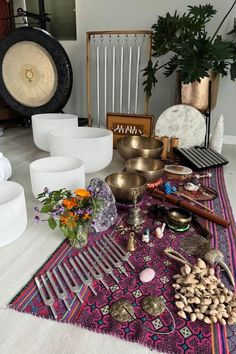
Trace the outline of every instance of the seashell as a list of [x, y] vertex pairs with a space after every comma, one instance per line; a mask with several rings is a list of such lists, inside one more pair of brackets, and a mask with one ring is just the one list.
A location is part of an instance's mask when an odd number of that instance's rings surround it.
[[175, 284], [177, 283], [173, 284], [172, 283], [172, 287], [176, 289], [181, 289], [181, 285], [179, 284]]
[[217, 315], [218, 311], [217, 313], [217, 310], [213, 309], [215, 310], [210, 310], [209, 313], [211, 315]]
[[226, 325], [226, 320], [222, 318], [220, 319], [219, 320], [220, 324], [222, 325]]
[[196, 315], [197, 319], [202, 320], [203, 320], [204, 316], [205, 315], [201, 313], [197, 313]]
[[151, 268], [147, 268], [145, 269], [139, 274], [140, 280], [144, 283], [150, 282], [150, 281], [154, 279], [155, 275], [155, 271]]
[[204, 305], [200, 307], [200, 311], [201, 313], [205, 313], [207, 311], [208, 307], [207, 305]]
[[193, 311], [191, 307], [189, 306], [185, 306], [184, 309], [185, 312], [192, 313]]
[[182, 310], [185, 306], [185, 304], [181, 301], [176, 301], [175, 304], [178, 308]]
[[225, 296], [225, 303], [229, 303], [231, 301], [232, 297], [230, 296]]
[[229, 314], [230, 316], [236, 318], [236, 312], [234, 311], [230, 311]]
[[181, 317], [185, 319], [186, 319], [187, 316], [186, 315], [184, 311], [179, 311], [177, 314]]
[[186, 274], [190, 274], [191, 272], [191, 267], [187, 264], [185, 264], [184, 269], [185, 267], [185, 272]]
[[175, 274], [174, 276], [173, 274], [173, 279], [178, 279], [180, 276], [180, 274]]
[[197, 288], [200, 290], [202, 290], [202, 291], [206, 289], [206, 288], [202, 283], [198, 283], [200, 284], [197, 284]]
[[236, 323], [236, 318], [234, 317], [229, 317], [228, 321], [227, 319], [227, 324], [231, 325]]
[[200, 304], [201, 302], [201, 301], [198, 297], [194, 297], [194, 299], [193, 299], [195, 304]]
[[197, 265], [200, 269], [204, 269], [207, 268], [206, 264], [202, 259], [198, 258]]
[[205, 323], [210, 324], [211, 324], [211, 319], [207, 316], [205, 316], [203, 320]]
[[222, 317], [227, 318], [229, 318], [229, 314], [225, 311], [226, 312], [222, 312]]
[[223, 295], [219, 295], [219, 297], [218, 298], [220, 303], [223, 304], [225, 301], [225, 296]]
[[203, 305], [210, 305], [212, 302], [211, 298], [204, 298], [202, 302], [200, 303]]
[[191, 313], [190, 316], [190, 320], [193, 322], [195, 322], [197, 318], [197, 317], [195, 313]]
[[194, 265], [193, 267], [192, 274], [196, 274], [201, 273], [201, 270], [198, 266]]
[[216, 273], [215, 272], [214, 268], [210, 268], [209, 271], [209, 275], [213, 275], [212, 276]]
[[218, 320], [216, 316], [212, 315], [211, 317], [210, 315], [211, 322], [216, 323], [217, 323]]

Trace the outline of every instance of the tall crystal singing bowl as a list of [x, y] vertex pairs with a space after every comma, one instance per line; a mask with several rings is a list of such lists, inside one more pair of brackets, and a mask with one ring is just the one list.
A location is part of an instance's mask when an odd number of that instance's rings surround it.
[[149, 181], [158, 178], [162, 176], [164, 172], [164, 164], [162, 161], [150, 158], [147, 158], [140, 157], [136, 158], [133, 158], [126, 161], [125, 164], [126, 171], [129, 172], [135, 173], [144, 177]]
[[119, 153], [125, 160], [136, 157], [153, 158], [155, 158], [159, 157], [162, 151], [163, 147], [163, 143], [160, 141], [154, 138], [141, 136], [128, 136], [122, 138], [118, 140], [117, 145], [117, 149]]
[[134, 173], [120, 172], [118, 173], [114, 173], [110, 175], [108, 175], [105, 179], [106, 182], [110, 187], [116, 199], [117, 200], [126, 202], [130, 202], [134, 201], [134, 196], [136, 191], [137, 193], [137, 197], [141, 196], [145, 191], [147, 182], [146, 178], [145, 178]]

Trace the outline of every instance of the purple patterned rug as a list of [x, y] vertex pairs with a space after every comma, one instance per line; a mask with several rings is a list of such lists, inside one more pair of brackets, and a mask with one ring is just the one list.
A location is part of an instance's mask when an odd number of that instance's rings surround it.
[[[109, 287], [107, 290], [100, 281], [93, 284], [98, 294], [94, 295], [89, 288], [83, 286], [81, 291], [84, 301], [83, 305], [68, 289], [68, 300], [72, 305], [71, 311], [67, 311], [62, 301], [56, 300], [54, 304], [58, 317], [58, 321], [75, 324], [96, 332], [113, 335], [130, 342], [137, 342], [150, 348], [164, 352], [177, 354], [188, 353], [206, 354], [215, 353], [236, 353], [235, 326], [208, 325], [200, 321], [193, 322], [180, 318], [177, 314], [177, 310], [174, 304], [174, 290], [171, 285], [173, 275], [178, 272], [180, 265], [174, 261], [167, 258], [163, 253], [163, 249], [169, 246], [180, 251], [180, 242], [183, 237], [187, 237], [195, 230], [191, 227], [187, 232], [177, 233], [167, 229], [162, 240], [152, 237], [150, 244], [144, 244], [141, 240], [142, 231], [138, 236], [138, 249], [131, 255], [130, 260], [135, 267], [134, 271], [126, 262], [124, 266], [128, 277], [120, 269], [113, 272], [119, 281], [118, 285], [111, 276], [107, 275], [105, 279]], [[223, 176], [223, 167], [211, 171], [213, 175], [212, 179], [203, 181], [218, 191], [220, 197], [206, 204], [216, 213], [230, 220], [231, 224], [229, 228], [225, 229], [210, 222], [206, 223], [213, 235], [212, 245], [219, 248], [224, 254], [226, 262], [234, 272], [234, 277], [236, 270], [236, 261], [235, 242], [236, 230], [231, 208], [226, 191]], [[82, 252], [71, 248], [66, 240], [64, 241], [30, 281], [14, 298], [8, 306], [20, 312], [24, 312], [41, 317], [53, 319], [51, 311], [43, 302], [34, 282], [34, 277], [43, 274], [57, 266], [61, 262], [66, 262], [72, 271], [68, 258]], [[126, 298], [132, 303], [136, 318], [147, 327], [160, 332], [169, 332], [172, 328], [172, 321], [167, 311], [156, 318], [146, 314], [141, 307], [142, 298], [147, 295], [154, 295], [161, 296], [174, 316], [176, 324], [176, 330], [168, 336], [149, 332], [134, 321], [122, 323], [116, 321], [109, 315], [109, 307], [115, 301], [121, 298]], [[123, 219], [128, 210], [120, 209], [119, 216], [115, 225], [104, 233], [98, 234], [90, 234], [89, 245], [93, 245], [95, 241], [107, 235], [114, 238], [123, 248], [127, 243], [127, 235], [121, 236], [116, 230], [117, 226], [125, 224]], [[147, 211], [152, 204], [161, 203], [147, 194], [142, 201], [142, 209], [146, 216], [144, 227], [149, 227], [152, 235], [157, 223]], [[156, 277], [150, 282], [145, 284], [140, 281], [139, 274], [146, 266], [155, 269]], [[185, 255], [190, 260], [194, 260]], [[227, 280], [223, 279], [227, 285]]]

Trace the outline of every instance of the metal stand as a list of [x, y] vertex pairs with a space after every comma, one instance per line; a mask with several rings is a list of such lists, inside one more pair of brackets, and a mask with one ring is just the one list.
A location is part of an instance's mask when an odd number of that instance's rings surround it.
[[205, 117], [206, 125], [206, 131], [204, 147], [207, 148], [209, 148], [210, 136], [210, 132], [211, 114], [211, 97], [212, 83], [213, 82], [209, 81], [208, 96], [208, 109], [207, 111], [202, 113]]

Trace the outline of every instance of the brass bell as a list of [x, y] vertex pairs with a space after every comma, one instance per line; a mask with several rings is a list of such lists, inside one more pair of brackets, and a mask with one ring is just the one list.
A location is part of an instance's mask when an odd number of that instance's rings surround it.
[[134, 311], [133, 307], [130, 303], [130, 302], [125, 299], [121, 299], [115, 302], [114, 302], [110, 308], [110, 313], [113, 319], [114, 319], [120, 322], [124, 322], [132, 320], [132, 317], [134, 317]]
[[151, 295], [146, 297], [145, 297], [142, 302], [142, 309], [148, 314], [153, 316], [157, 316], [164, 312], [166, 307], [164, 302], [160, 297]]
[[130, 232], [129, 237], [129, 239], [127, 245], [127, 251], [131, 252], [135, 251], [137, 247], [136, 245], [135, 234], [134, 232]]

